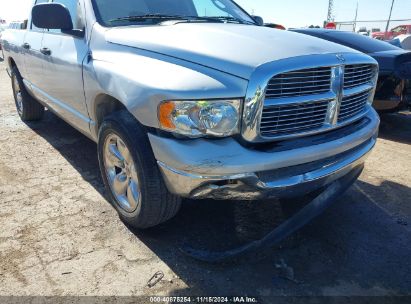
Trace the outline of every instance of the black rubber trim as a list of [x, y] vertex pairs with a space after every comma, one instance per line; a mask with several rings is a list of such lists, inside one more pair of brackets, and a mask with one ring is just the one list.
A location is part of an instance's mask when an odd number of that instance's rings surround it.
[[268, 248], [273, 247], [295, 232], [300, 229], [322, 213], [340, 197], [359, 177], [363, 169], [363, 165], [353, 170], [345, 176], [329, 185], [323, 192], [301, 210], [281, 225], [268, 234], [262, 239], [258, 240], [237, 248], [222, 252], [216, 252], [192, 248], [190, 245], [183, 245], [181, 249], [183, 253], [197, 260], [210, 263], [218, 263], [243, 256], [250, 253]]

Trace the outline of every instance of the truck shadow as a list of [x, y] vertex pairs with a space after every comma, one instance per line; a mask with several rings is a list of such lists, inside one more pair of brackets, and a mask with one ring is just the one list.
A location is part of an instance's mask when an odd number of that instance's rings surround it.
[[[154, 295], [170, 289], [175, 290], [169, 295], [228, 295], [273, 296], [290, 295], [294, 296], [311, 295], [410, 295], [411, 280], [410, 276], [411, 236], [409, 227], [411, 212], [407, 204], [411, 191], [409, 187], [387, 182], [379, 188], [360, 181], [332, 207], [315, 221], [275, 248], [260, 252], [243, 259], [224, 264], [214, 265], [198, 262], [184, 255], [179, 248], [185, 241], [196, 247], [217, 250], [224, 250], [262, 237], [281, 222], [286, 216], [277, 201], [242, 202], [210, 201], [185, 201], [182, 210], [176, 218], [156, 228], [145, 231], [131, 231], [172, 270], [189, 288], [172, 288], [169, 282], [162, 281], [152, 289]], [[48, 111], [43, 122], [29, 125], [35, 132], [46, 140], [103, 196], [105, 192], [99, 173], [95, 143], [85, 137]], [[388, 206], [392, 203], [404, 205], [403, 214], [389, 214], [390, 208], [378, 206], [379, 200]], [[394, 189], [398, 196], [383, 196], [384, 189]], [[379, 198], [378, 202], [371, 201], [367, 196], [368, 192]], [[275, 266], [280, 264], [287, 265], [287, 269]], [[388, 128], [382, 133], [390, 137]]]

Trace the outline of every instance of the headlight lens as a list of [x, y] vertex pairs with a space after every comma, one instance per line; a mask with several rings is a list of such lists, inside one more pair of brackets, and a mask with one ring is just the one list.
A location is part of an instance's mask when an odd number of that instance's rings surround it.
[[239, 132], [241, 100], [204, 100], [202, 101], [168, 101], [161, 103], [158, 109], [158, 115], [160, 126], [162, 129], [190, 137], [199, 137], [209, 135], [220, 137], [230, 136]]

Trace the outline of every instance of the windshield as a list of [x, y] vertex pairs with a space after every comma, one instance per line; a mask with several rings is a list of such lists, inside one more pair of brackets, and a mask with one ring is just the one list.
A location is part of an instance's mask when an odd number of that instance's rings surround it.
[[166, 19], [174, 19], [207, 22], [222, 22], [255, 23], [255, 21], [240, 7], [230, 0], [119, 0], [115, 1], [111, 0], [93, 0], [93, 2], [97, 17], [102, 25], [110, 27], [134, 24], [154, 24], [162, 22]]

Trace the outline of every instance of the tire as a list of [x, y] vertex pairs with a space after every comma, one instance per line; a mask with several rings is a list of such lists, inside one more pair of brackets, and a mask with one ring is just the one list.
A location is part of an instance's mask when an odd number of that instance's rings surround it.
[[[110, 202], [117, 211], [122, 221], [133, 228], [144, 229], [156, 226], [174, 217], [178, 212], [181, 206], [181, 198], [169, 193], [155, 159], [144, 127], [125, 109], [114, 113], [106, 118], [99, 129], [98, 152], [99, 164], [104, 183], [107, 190]], [[118, 154], [115, 148], [120, 152], [121, 157], [113, 157]], [[122, 158], [123, 162], [117, 163]]]
[[16, 66], [11, 68], [11, 75], [13, 94], [16, 106], [17, 111], [22, 121], [36, 121], [41, 120], [44, 114], [44, 106], [32, 97], [27, 91], [23, 82], [23, 80]]

